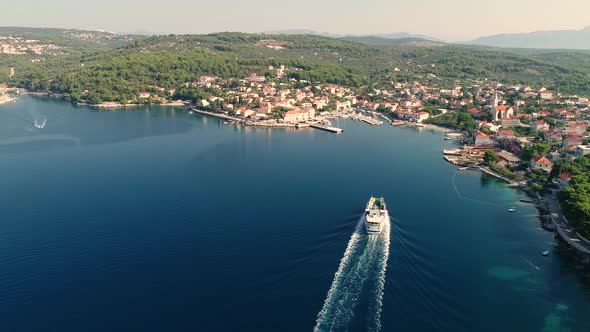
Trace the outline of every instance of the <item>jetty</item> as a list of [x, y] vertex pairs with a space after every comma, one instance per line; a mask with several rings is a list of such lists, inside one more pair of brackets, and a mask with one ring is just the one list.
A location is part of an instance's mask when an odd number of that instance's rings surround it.
[[461, 137], [464, 135], [460, 133], [454, 133], [450, 132], [452, 133], [447, 133], [446, 136], [451, 137], [456, 137], [454, 138]]
[[502, 175], [493, 171], [486, 167], [480, 166], [479, 165], [478, 169], [486, 174], [501, 180], [513, 186], [517, 186], [519, 184], [518, 183], [513, 181]]
[[455, 155], [460, 156], [462, 153], [461, 149], [444, 149], [443, 152], [444, 155]]
[[382, 125], [383, 123], [383, 121], [379, 120], [376, 119], [371, 117], [360, 115], [357, 117], [362, 121], [372, 125]]
[[335, 127], [319, 124], [310, 124], [310, 127], [335, 133], [341, 133], [344, 131], [342, 130], [344, 129]]
[[190, 106], [190, 110], [193, 112], [213, 117], [228, 120], [239, 122], [243, 122], [243, 120], [238, 118], [233, 117], [225, 114], [212, 112], [200, 110], [196, 108]]

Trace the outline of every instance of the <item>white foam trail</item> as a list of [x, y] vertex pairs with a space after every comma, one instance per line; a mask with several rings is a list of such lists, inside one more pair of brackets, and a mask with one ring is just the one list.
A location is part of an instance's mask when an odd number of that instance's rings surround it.
[[352, 254], [355, 250], [362, 236], [361, 231], [363, 224], [363, 218], [361, 217], [358, 222], [348, 244], [332, 283], [321, 311], [319, 312], [314, 331], [321, 331], [321, 326], [326, 323], [327, 314], [335, 300], [338, 287], [342, 282], [345, 276], [344, 270], [350, 265]]
[[528, 263], [529, 265], [537, 270], [540, 270], [540, 267], [539, 267], [534, 264], [529, 260], [525, 259], [527, 258], [522, 257], [524, 261]]
[[47, 120], [44, 116], [43, 118], [39, 120], [37, 119], [34, 120], [34, 125], [35, 127], [40, 129], [44, 128], [47, 122]]
[[377, 288], [375, 301], [374, 305], [370, 305], [370, 312], [374, 313], [373, 319], [370, 320], [368, 330], [371, 331], [381, 331], [381, 315], [382, 309], [387, 266], [389, 255], [391, 225], [391, 221], [389, 220], [384, 226], [383, 233], [379, 236], [383, 236], [383, 243], [380, 254], [382, 258], [379, 262], [379, 272], [377, 276]]
[[389, 251], [389, 242], [390, 230], [389, 223], [385, 224], [382, 234], [375, 236], [369, 236], [363, 232], [363, 218], [361, 218], [348, 244], [321, 311], [319, 312], [314, 331], [323, 331], [344, 330], [350, 323], [354, 316], [354, 310], [358, 303], [367, 282], [375, 280], [376, 290], [368, 295], [375, 298], [369, 300], [372, 317], [369, 318], [369, 325], [372, 326], [371, 330], [380, 330], [380, 319], [385, 278], [385, 272]]

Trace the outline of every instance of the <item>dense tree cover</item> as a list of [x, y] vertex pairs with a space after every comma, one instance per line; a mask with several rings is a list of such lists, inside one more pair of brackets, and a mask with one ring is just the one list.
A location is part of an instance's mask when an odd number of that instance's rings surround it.
[[555, 164], [551, 174], [554, 178], [563, 172], [571, 172], [576, 176], [570, 180], [570, 185], [563, 190], [559, 195], [560, 203], [564, 213], [570, 223], [575, 229], [586, 237], [590, 237], [590, 157], [586, 156], [570, 160], [563, 160], [559, 161]]
[[590, 237], [590, 177], [587, 172], [575, 177], [570, 181], [570, 185], [560, 193], [560, 200], [563, 211], [567, 218], [570, 224], [574, 227], [576, 231], [582, 234], [586, 237]]
[[475, 120], [471, 117], [469, 113], [465, 111], [459, 111], [457, 112], [451, 112], [443, 114], [439, 116], [429, 118], [424, 122], [431, 124], [463, 131], [468, 131], [466, 132], [471, 133], [476, 129], [476, 124]]
[[[18, 75], [9, 83], [37, 91], [51, 91], [66, 94], [73, 99], [127, 100], [144, 90], [152, 92], [155, 87], [176, 87], [201, 75], [206, 74], [228, 78], [245, 76], [251, 72], [270, 75], [268, 66], [284, 65], [290, 68], [289, 77], [313, 82], [332, 83], [353, 87], [372, 85], [391, 88], [391, 81], [421, 79], [431, 72], [439, 77], [429, 82], [434, 85], [441, 85], [460, 80], [490, 79], [510, 83], [525, 83], [533, 85], [542, 85], [567, 93], [590, 94], [590, 57], [588, 53], [575, 52], [573, 61], [567, 53], [557, 52], [561, 57], [532, 53], [511, 53], [507, 50], [489, 48], [458, 46], [413, 47], [370, 45], [317, 36], [299, 35], [276, 35], [233, 33], [219, 33], [207, 35], [175, 35], [151, 37], [132, 41], [120, 48], [108, 50], [102, 48], [92, 52], [82, 51], [72, 55], [49, 59], [37, 63], [13, 61]], [[0, 67], [9, 60], [0, 55]], [[88, 89], [88, 94], [81, 93]]]
[[527, 145], [523, 148], [522, 159], [526, 161], [530, 161], [533, 157], [534, 158], [540, 157], [548, 154], [551, 150], [551, 144], [544, 142], [535, 142], [535, 143]]
[[488, 165], [496, 163], [498, 161], [498, 157], [496, 153], [494, 151], [490, 150], [486, 151], [485, 150], [483, 161]]

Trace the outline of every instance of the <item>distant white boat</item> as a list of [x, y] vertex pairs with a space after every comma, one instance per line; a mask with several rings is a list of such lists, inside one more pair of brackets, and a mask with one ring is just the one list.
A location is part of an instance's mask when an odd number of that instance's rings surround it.
[[509, 208], [508, 211], [511, 212], [515, 212], [516, 210], [516, 208]]
[[40, 121], [36, 120], [34, 120], [34, 125], [35, 127], [40, 129], [44, 128], [47, 122], [47, 121], [48, 120], [44, 119]]

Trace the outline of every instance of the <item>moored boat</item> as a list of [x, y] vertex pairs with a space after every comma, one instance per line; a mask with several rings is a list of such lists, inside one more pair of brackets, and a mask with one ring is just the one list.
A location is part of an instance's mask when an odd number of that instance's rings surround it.
[[389, 217], [387, 209], [385, 202], [383, 198], [379, 198], [371, 197], [366, 207], [365, 214], [365, 227], [368, 234], [380, 234], [382, 230], [385, 223], [389, 221]]

